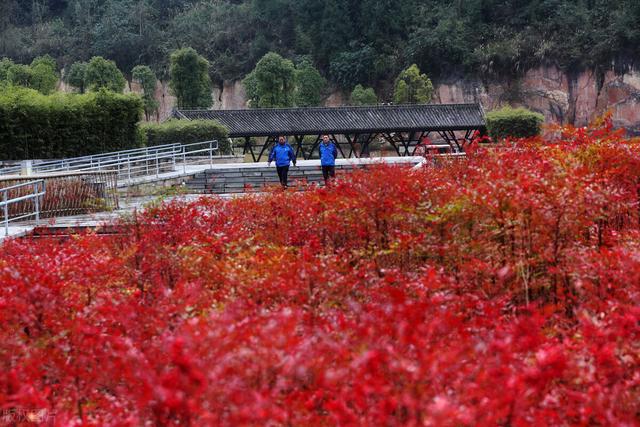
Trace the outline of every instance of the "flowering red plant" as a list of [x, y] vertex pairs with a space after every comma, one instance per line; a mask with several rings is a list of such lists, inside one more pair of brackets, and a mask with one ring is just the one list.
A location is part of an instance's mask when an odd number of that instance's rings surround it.
[[0, 380], [0, 410], [46, 409], [53, 425], [445, 425], [637, 425], [640, 406], [640, 207], [639, 203], [640, 161], [637, 144], [604, 125], [580, 133], [566, 128], [564, 138], [532, 139], [500, 147], [475, 147], [464, 161], [443, 161], [418, 171], [386, 166], [355, 172], [328, 189], [315, 187], [304, 193], [278, 192], [228, 200], [205, 198], [193, 203], [165, 203], [121, 223], [130, 231], [126, 236], [103, 238], [89, 234], [62, 242], [21, 240], [5, 242], [0, 259]]

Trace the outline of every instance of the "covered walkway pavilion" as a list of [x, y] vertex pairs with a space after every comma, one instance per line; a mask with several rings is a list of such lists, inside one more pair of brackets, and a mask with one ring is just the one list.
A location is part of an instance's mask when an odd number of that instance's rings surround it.
[[270, 149], [281, 134], [289, 137], [298, 157], [305, 159], [316, 158], [322, 134], [328, 134], [337, 142], [340, 155], [344, 158], [369, 156], [370, 144], [376, 139], [388, 142], [399, 156], [414, 156], [418, 147], [428, 136], [431, 141], [437, 139], [450, 147], [451, 152], [463, 152], [466, 143], [470, 141], [476, 131], [485, 132], [484, 112], [480, 104], [423, 104], [419, 105], [391, 105], [352, 107], [296, 108], [274, 109], [214, 110], [174, 110], [173, 117], [184, 120], [215, 120], [229, 129], [229, 138], [244, 138], [244, 154], [250, 153], [254, 162], [259, 162]]

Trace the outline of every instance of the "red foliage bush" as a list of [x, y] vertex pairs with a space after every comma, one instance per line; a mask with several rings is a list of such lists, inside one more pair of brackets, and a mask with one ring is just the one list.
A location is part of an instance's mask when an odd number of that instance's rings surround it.
[[0, 409], [32, 408], [50, 410], [53, 425], [432, 425], [637, 425], [640, 412], [640, 156], [638, 142], [625, 139], [603, 123], [588, 129], [563, 129], [555, 139], [521, 141], [497, 148], [471, 147], [467, 160], [447, 162], [417, 171], [386, 167], [353, 173], [330, 188], [298, 193], [279, 192], [230, 200], [204, 198], [195, 203], [165, 203], [127, 221], [128, 236], [106, 239], [87, 234], [66, 242], [16, 240], [4, 243], [0, 257], [0, 401]]

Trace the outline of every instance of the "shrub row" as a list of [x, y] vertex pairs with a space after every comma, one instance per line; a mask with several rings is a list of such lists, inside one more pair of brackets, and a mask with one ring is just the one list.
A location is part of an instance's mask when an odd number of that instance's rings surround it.
[[175, 143], [187, 144], [192, 143], [213, 140], [218, 140], [220, 152], [224, 154], [230, 153], [230, 144], [228, 138], [228, 131], [225, 127], [218, 123], [213, 121], [199, 120], [190, 121], [182, 120], [169, 120], [161, 124], [151, 123], [146, 123], [141, 125], [143, 143], [148, 146], [154, 146]]
[[128, 149], [139, 145], [137, 134], [137, 124], [142, 112], [142, 102], [137, 95], [125, 95], [102, 91], [82, 95], [57, 93], [45, 96], [31, 89], [3, 85], [0, 89], [0, 158], [18, 160], [37, 158], [62, 158]]
[[173, 143], [185, 144], [210, 140], [218, 140], [221, 153], [231, 153], [230, 143], [227, 138], [228, 132], [224, 126], [210, 121], [185, 121], [171, 120], [161, 124], [148, 123], [137, 126], [142, 113], [142, 100], [134, 94], [123, 95], [104, 90], [85, 94], [71, 94], [57, 93], [45, 96], [32, 89], [3, 85], [0, 89], [0, 158], [12, 160], [59, 158], [80, 156], [129, 149], [147, 145], [152, 146]]
[[512, 108], [507, 106], [501, 109], [487, 113], [486, 118], [487, 128], [490, 136], [495, 140], [503, 139], [508, 137], [517, 138], [526, 138], [539, 135], [544, 118], [541, 114], [530, 111], [524, 108]]

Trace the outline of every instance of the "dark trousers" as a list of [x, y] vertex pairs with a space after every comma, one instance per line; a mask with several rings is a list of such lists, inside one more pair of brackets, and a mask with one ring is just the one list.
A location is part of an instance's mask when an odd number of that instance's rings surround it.
[[325, 183], [328, 181], [329, 177], [334, 178], [335, 178], [335, 166], [322, 166], [322, 171], [325, 182]]
[[283, 187], [287, 187], [288, 183], [288, 176], [289, 166], [278, 166], [276, 167], [279, 179], [280, 182]]

